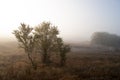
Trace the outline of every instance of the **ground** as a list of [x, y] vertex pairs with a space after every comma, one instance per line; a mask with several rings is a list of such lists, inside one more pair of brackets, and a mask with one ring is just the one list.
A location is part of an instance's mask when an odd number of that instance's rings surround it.
[[[38, 68], [37, 70], [33, 70], [30, 65], [26, 55], [25, 54], [23, 50], [20, 50], [16, 48], [11, 48], [13, 49], [8, 50], [9, 46], [6, 51], [2, 49], [6, 48], [4, 45], [4, 48], [2, 46], [0, 57], [0, 80], [120, 80], [120, 52], [110, 51], [103, 51], [97, 50], [89, 51], [88, 47], [83, 47], [87, 49], [85, 50], [80, 50], [78, 49], [82, 47], [78, 47], [76, 51], [74, 50], [67, 54], [67, 59], [66, 66], [62, 67], [59, 66], [58, 61], [53, 59], [54, 61], [55, 62], [50, 64], [52, 65], [46, 66], [41, 63], [38, 63]], [[86, 50], [88, 49], [88, 51]]]

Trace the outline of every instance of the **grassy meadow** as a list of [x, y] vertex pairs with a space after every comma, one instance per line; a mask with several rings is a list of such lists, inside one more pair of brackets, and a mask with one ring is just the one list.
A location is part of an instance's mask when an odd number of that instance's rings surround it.
[[[95, 50], [89, 51], [89, 47], [84, 47], [86, 50], [82, 51], [81, 48], [82, 47], [77, 47], [78, 50], [73, 50], [69, 53], [67, 55], [67, 59], [66, 66], [62, 67], [59, 66], [59, 59], [54, 59], [56, 58], [52, 57], [52, 60], [55, 61], [48, 66], [43, 65], [39, 60], [38, 63], [38, 68], [37, 70], [33, 70], [30, 65], [27, 57], [23, 50], [18, 48], [16, 43], [10, 42], [11, 43], [6, 43], [6, 45], [1, 44], [0, 49], [0, 80], [120, 80], [120, 54], [119, 52], [103, 51]], [[5, 46], [8, 44], [9, 44], [9, 46]], [[87, 50], [88, 49], [88, 52]]]

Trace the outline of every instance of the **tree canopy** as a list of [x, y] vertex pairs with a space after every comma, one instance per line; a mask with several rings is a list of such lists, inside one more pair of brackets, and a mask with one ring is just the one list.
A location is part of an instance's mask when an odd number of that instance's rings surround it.
[[[17, 39], [19, 43], [21, 48], [23, 48], [26, 54], [27, 54], [30, 61], [34, 69], [36, 69], [37, 65], [33, 59], [32, 55], [31, 57], [32, 53], [34, 55], [35, 53], [39, 53], [41, 58], [42, 62], [47, 65], [51, 62], [50, 58], [57, 53], [59, 53], [59, 56], [61, 60], [60, 63], [63, 67], [64, 66], [66, 61], [66, 52], [67, 54], [70, 50], [70, 46], [65, 44], [64, 43], [62, 39], [63, 38], [58, 37], [59, 33], [59, 32], [56, 26], [53, 26], [51, 23], [47, 22], [42, 22], [42, 23], [34, 28], [28, 27], [30, 26], [23, 23], [21, 25], [18, 29], [19, 30], [14, 30], [14, 33], [13, 33]], [[56, 53], [52, 55], [51, 53]]]
[[97, 32], [93, 33], [91, 42], [93, 43], [91, 44], [97, 44], [101, 45], [108, 46], [116, 48], [120, 48], [120, 36], [113, 34], [112, 34], [105, 32]]

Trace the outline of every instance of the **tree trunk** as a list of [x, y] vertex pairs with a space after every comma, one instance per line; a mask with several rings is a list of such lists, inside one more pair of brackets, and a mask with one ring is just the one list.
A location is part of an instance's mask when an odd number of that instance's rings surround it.
[[47, 50], [44, 50], [43, 57], [42, 58], [42, 62], [47, 65], [49, 65], [50, 61], [50, 56], [48, 55]]
[[43, 53], [43, 63], [45, 63], [46, 65], [47, 59], [47, 53]]
[[61, 68], [62, 66], [66, 66], [65, 65], [66, 60], [62, 58], [61, 59], [60, 64]]
[[37, 66], [34, 62], [30, 55], [30, 53], [28, 53], [28, 57], [34, 70], [38, 69], [37, 68]]
[[60, 62], [60, 66], [62, 66], [60, 67], [65, 66], [66, 60], [66, 55], [63, 54], [65, 53], [61, 53], [60, 56], [61, 57]]

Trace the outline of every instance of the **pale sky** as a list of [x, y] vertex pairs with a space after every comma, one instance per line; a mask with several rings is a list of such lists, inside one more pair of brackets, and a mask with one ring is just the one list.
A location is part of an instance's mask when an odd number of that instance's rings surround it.
[[62, 37], [67, 41], [78, 41], [89, 40], [93, 32], [100, 31], [104, 31], [117, 34], [120, 35], [120, 0], [0, 0], [0, 37], [1, 41], [5, 36], [8, 40], [9, 38], [13, 39], [14, 35], [12, 34], [13, 30], [18, 28], [21, 22], [23, 22], [32, 26], [32, 27], [39, 24], [44, 21], [49, 21], [55, 25], [59, 27], [58, 28], [60, 31], [61, 37]]

